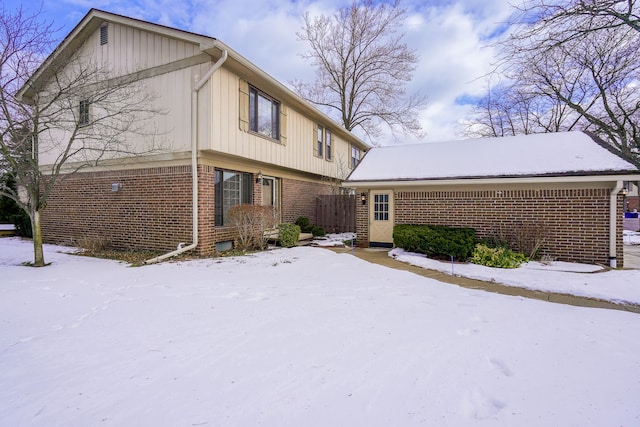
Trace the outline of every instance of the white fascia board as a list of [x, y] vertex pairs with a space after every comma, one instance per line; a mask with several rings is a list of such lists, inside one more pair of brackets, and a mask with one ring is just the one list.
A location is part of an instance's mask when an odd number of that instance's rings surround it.
[[342, 183], [342, 187], [357, 188], [387, 188], [410, 187], [448, 186], [471, 185], [492, 185], [515, 184], [535, 184], [568, 183], [603, 182], [632, 181], [636, 181], [640, 180], [640, 174], [629, 174], [627, 175], [596, 175], [574, 176], [527, 177], [491, 178], [455, 179], [408, 180], [361, 181], [346, 181]]

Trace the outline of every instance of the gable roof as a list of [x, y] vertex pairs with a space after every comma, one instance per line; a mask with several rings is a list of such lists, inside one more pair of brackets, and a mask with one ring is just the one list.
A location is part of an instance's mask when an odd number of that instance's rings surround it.
[[353, 183], [369, 181], [398, 181], [468, 179], [568, 176], [619, 175], [638, 174], [638, 168], [607, 149], [588, 134], [581, 132], [562, 132], [493, 138], [472, 139], [456, 141], [395, 146], [377, 147], [370, 150], [347, 179], [347, 183]]
[[41, 83], [47, 81], [61, 65], [66, 64], [70, 56], [97, 30], [106, 22], [110, 22], [133, 27], [146, 31], [189, 42], [199, 45], [200, 51], [209, 55], [214, 61], [220, 58], [225, 50], [228, 54], [228, 60], [222, 65], [242, 78], [260, 84], [260, 89], [266, 91], [292, 107], [327, 126], [331, 124], [334, 131], [362, 149], [368, 150], [370, 145], [337, 123], [333, 119], [306, 100], [235, 51], [218, 39], [208, 36], [145, 21], [92, 8], [44, 61], [20, 90], [18, 96], [26, 100], [34, 96], [34, 87], [42, 87]]

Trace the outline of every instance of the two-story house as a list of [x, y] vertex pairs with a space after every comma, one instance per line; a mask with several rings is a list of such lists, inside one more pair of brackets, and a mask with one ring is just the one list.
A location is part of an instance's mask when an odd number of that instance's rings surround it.
[[[235, 231], [228, 224], [227, 214], [230, 207], [239, 204], [274, 205], [280, 213], [282, 222], [293, 222], [299, 215], [315, 220], [315, 198], [334, 191], [336, 181], [345, 177], [369, 147], [366, 143], [338, 125], [327, 116], [219, 40], [210, 37], [92, 9], [71, 32], [32, 77], [31, 82], [50, 78], [47, 68], [59, 58], [69, 57], [70, 52], [109, 70], [112, 77], [137, 75], [144, 86], [156, 95], [153, 108], [159, 112], [151, 121], [164, 150], [128, 157], [114, 156], [71, 175], [55, 188], [42, 215], [43, 234], [45, 242], [72, 243], [82, 238], [106, 240], [112, 248], [127, 249], [173, 250], [179, 243], [204, 255], [231, 247]], [[60, 154], [54, 146], [40, 151], [40, 163], [45, 169]], [[92, 114], [92, 104], [80, 98], [74, 101], [81, 121]], [[25, 85], [24, 99], [38, 97], [28, 87], [44, 87], [42, 80], [38, 85]], [[133, 147], [144, 143], [144, 135], [131, 134], [129, 140]]]

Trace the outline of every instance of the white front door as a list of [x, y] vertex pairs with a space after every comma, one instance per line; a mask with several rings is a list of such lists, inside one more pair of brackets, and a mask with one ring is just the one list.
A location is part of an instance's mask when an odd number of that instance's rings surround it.
[[393, 190], [371, 190], [369, 194], [369, 240], [371, 245], [376, 245], [389, 246], [393, 244], [394, 209], [393, 196]]

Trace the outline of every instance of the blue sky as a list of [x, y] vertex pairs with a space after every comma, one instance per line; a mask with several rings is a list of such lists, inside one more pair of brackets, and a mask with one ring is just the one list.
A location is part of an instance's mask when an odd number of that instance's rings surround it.
[[[307, 48], [305, 42], [297, 41], [296, 34], [302, 26], [302, 17], [305, 12], [326, 14], [349, 4], [352, 0], [301, 0], [279, 1], [238, 0], [44, 0], [40, 3], [33, 1], [3, 0], [6, 9], [15, 9], [21, 4], [32, 11], [41, 6], [43, 19], [54, 21], [54, 26], [61, 29], [59, 36], [63, 38], [92, 7], [219, 38], [258, 66], [284, 83], [297, 79], [312, 81], [314, 71], [310, 63], [304, 61], [300, 56]], [[420, 60], [408, 92], [419, 91], [427, 95], [428, 104], [419, 116], [427, 135], [423, 141], [454, 140], [463, 136], [464, 125], [470, 106], [464, 101], [476, 99], [487, 88], [481, 77], [489, 71], [495, 54], [492, 44], [507, 28], [504, 23], [512, 11], [509, 0], [402, 0], [402, 6], [408, 10], [403, 30], [407, 44], [419, 54]], [[389, 136], [382, 143], [392, 143]]]

